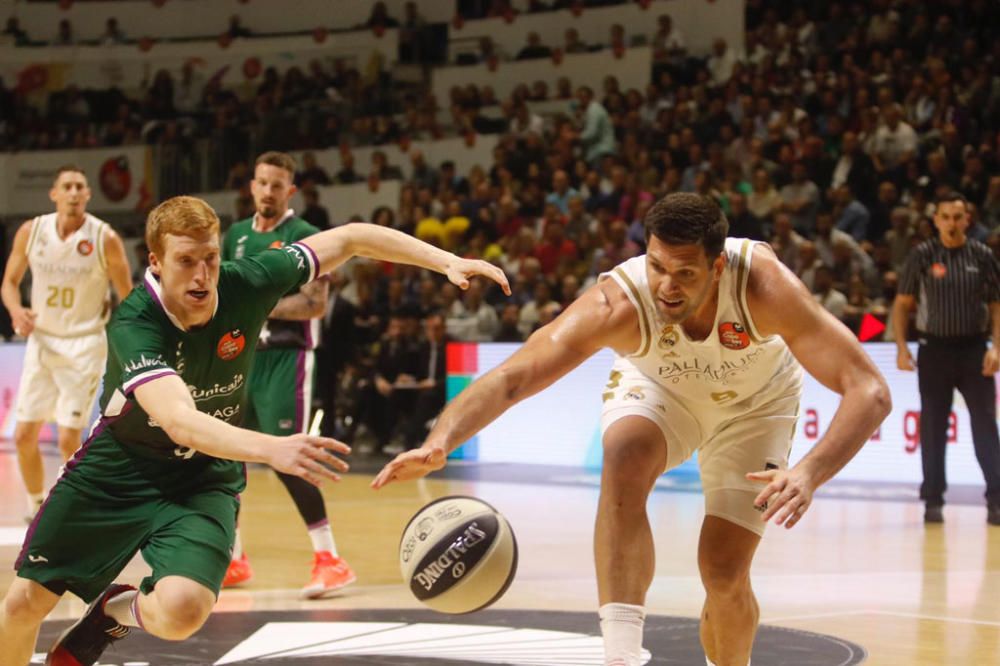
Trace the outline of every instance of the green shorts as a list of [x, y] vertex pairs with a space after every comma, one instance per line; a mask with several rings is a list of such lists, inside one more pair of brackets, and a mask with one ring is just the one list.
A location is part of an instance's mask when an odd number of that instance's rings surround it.
[[146, 486], [142, 491], [128, 489], [128, 483], [139, 479], [109, 478], [94, 470], [107, 470], [108, 463], [125, 465], [136, 462], [118, 448], [119, 462], [107, 459], [114, 450], [114, 442], [98, 441], [94, 454], [82, 455], [78, 465], [72, 463], [54, 487], [29, 529], [15, 567], [19, 576], [37, 582], [58, 595], [70, 591], [89, 603], [105, 590], [139, 551], [153, 572], [141, 582], [141, 590], [148, 594], [162, 577], [175, 575], [194, 580], [218, 594], [231, 557], [239, 503], [238, 494], [216, 482], [222, 461], [212, 461], [211, 466], [191, 467], [190, 483], [171, 487], [163, 482], [172, 476], [143, 474]]
[[250, 408], [244, 427], [268, 434], [282, 436], [305, 432], [309, 424], [314, 368], [314, 352], [300, 349], [279, 349], [262, 350], [256, 353], [248, 384], [248, 392]]

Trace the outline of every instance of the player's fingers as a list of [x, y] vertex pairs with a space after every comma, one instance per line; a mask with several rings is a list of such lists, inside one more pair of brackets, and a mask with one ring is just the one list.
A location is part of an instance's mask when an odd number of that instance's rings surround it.
[[793, 501], [796, 496], [796, 492], [792, 489], [786, 487], [783, 491], [778, 494], [768, 501], [768, 506], [762, 517], [765, 522], [769, 520], [777, 514], [782, 508], [786, 508], [790, 502], [794, 503]]
[[312, 449], [312, 457], [323, 464], [341, 473], [349, 471], [350, 467], [348, 463], [323, 449]]
[[310, 470], [314, 476], [321, 480], [325, 478], [335, 482], [340, 481], [340, 475], [327, 467], [313, 460], [308, 460], [302, 464], [306, 469]]
[[309, 483], [317, 487], [321, 487], [321, 482], [319, 478], [312, 473], [304, 466], [300, 466], [298, 470], [295, 474]]
[[807, 509], [807, 505], [800, 505], [788, 518], [784, 525], [786, 529], [793, 527], [802, 517]]
[[776, 470], [765, 470], [767, 471], [751, 472], [746, 474], [745, 478], [752, 481], [767, 482], [771, 480], [776, 475]]
[[775, 525], [781, 525], [798, 511], [799, 503], [794, 501], [790, 501], [785, 503], [782, 509], [775, 514]]
[[320, 447], [334, 451], [345, 455], [351, 453], [351, 449], [349, 445], [331, 438], [315, 436], [308, 436], [306, 441], [314, 447]]
[[774, 494], [780, 493], [783, 489], [783, 483], [779, 480], [775, 480], [768, 484], [757, 496], [754, 501], [755, 506], [760, 507], [764, 506]]

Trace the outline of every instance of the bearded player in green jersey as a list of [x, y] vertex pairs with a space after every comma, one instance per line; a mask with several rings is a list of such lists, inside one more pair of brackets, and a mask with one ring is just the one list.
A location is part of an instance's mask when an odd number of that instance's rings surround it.
[[[150, 267], [143, 282], [125, 299], [108, 326], [109, 353], [101, 401], [102, 417], [64, 471], [31, 525], [16, 564], [17, 577], [6, 594], [0, 616], [0, 666], [25, 666], [31, 657], [41, 623], [67, 590], [91, 603], [82, 619], [65, 632], [49, 651], [47, 663], [56, 666], [91, 666], [109, 645], [137, 626], [162, 639], [183, 640], [201, 628], [213, 607], [230, 558], [240, 493], [245, 487], [245, 462], [260, 462], [318, 485], [324, 479], [336, 480], [348, 466], [332, 453], [347, 454], [350, 448], [335, 440], [302, 434], [279, 437], [237, 428], [246, 409], [246, 382], [260, 328], [280, 297], [355, 256], [410, 263], [445, 274], [463, 289], [473, 275], [485, 275], [510, 290], [502, 271], [482, 261], [465, 260], [398, 232], [369, 224], [351, 224], [234, 262], [220, 263], [219, 219], [207, 204], [192, 197], [175, 197], [154, 208], [147, 221], [146, 241], [150, 249]], [[153, 570], [138, 589], [112, 582], [138, 550]]]
[[[314, 348], [319, 339], [319, 319], [325, 313], [329, 290], [327, 280], [317, 279], [280, 299], [261, 330], [253, 367], [247, 381], [249, 409], [246, 427], [272, 435], [283, 436], [306, 431], [309, 426], [314, 366]], [[224, 236], [222, 247], [222, 261], [241, 259], [275, 247], [288, 245], [320, 232], [317, 228], [295, 215], [289, 204], [294, 193], [295, 161], [289, 154], [271, 151], [258, 156], [251, 186], [256, 212], [252, 217], [233, 224]], [[277, 475], [287, 490], [305, 524], [314, 552], [312, 575], [301, 594], [305, 598], [322, 598], [355, 581], [355, 573], [338, 552], [322, 495], [319, 489], [298, 477], [278, 471]], [[252, 569], [237, 528], [232, 559], [223, 582], [224, 588], [244, 583], [252, 577]]]

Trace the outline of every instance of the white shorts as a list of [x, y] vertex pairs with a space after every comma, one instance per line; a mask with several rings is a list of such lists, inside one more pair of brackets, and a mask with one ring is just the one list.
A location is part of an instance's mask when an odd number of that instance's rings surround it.
[[737, 405], [722, 407], [714, 405], [700, 408], [684, 402], [637, 370], [624, 371], [616, 386], [606, 388], [601, 420], [602, 437], [613, 423], [627, 416], [641, 416], [659, 426], [667, 445], [666, 471], [679, 466], [697, 451], [706, 513], [728, 520], [760, 535], [764, 532], [765, 524], [753, 502], [763, 485], [746, 480], [745, 474], [774, 467], [781, 469], [787, 468], [800, 400], [800, 387], [796, 385], [778, 394], [758, 395]]
[[105, 332], [68, 339], [35, 332], [30, 335], [27, 342], [22, 373], [16, 401], [16, 420], [26, 422], [55, 422], [62, 427], [82, 430], [88, 424], [105, 367], [107, 348]]

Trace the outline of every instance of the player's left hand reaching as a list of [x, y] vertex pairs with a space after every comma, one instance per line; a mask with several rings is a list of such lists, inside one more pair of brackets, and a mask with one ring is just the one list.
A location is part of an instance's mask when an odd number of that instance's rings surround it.
[[305, 434], [298, 434], [279, 438], [266, 448], [267, 456], [265, 462], [275, 470], [299, 477], [318, 487], [323, 480], [340, 481], [340, 473], [348, 471], [349, 467], [345, 461], [333, 455], [331, 451], [341, 454], [350, 454], [350, 447], [334, 439]]
[[499, 268], [483, 260], [464, 259], [456, 257], [447, 267], [446, 274], [449, 280], [463, 290], [469, 288], [469, 279], [477, 275], [485, 277], [500, 285], [507, 296], [511, 295], [511, 290], [505, 273]]
[[791, 528], [800, 520], [811, 504], [815, 486], [811, 479], [804, 472], [794, 469], [775, 469], [759, 472], [747, 473], [746, 478], [751, 481], [767, 483], [767, 485], [754, 500], [754, 506], [764, 509], [761, 519], [765, 522], [776, 516], [775, 524]]
[[432, 472], [443, 468], [446, 463], [447, 454], [444, 448], [437, 447], [424, 447], [400, 453], [383, 468], [371, 483], [371, 487], [376, 490], [394, 481], [405, 481], [423, 477]]

